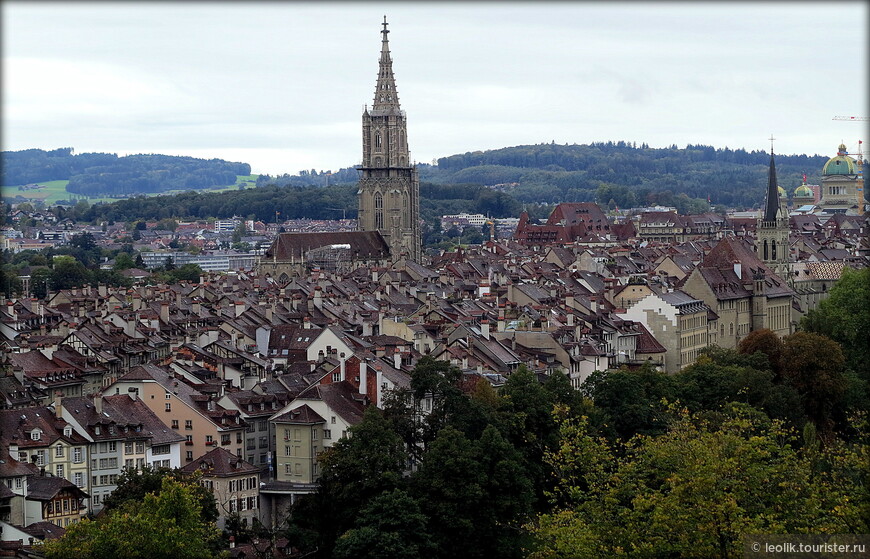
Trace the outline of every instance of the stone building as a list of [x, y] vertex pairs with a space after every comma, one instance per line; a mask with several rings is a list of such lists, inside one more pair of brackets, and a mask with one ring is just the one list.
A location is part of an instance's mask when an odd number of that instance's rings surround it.
[[358, 194], [359, 211], [358, 215], [360, 231], [378, 231], [389, 246], [393, 261], [411, 260], [419, 263], [422, 249], [419, 206], [419, 181], [416, 168], [411, 162], [408, 145], [406, 115], [400, 106], [393, 71], [389, 47], [386, 17], [383, 24], [380, 61], [373, 106], [365, 109], [362, 118], [363, 151]]
[[863, 188], [862, 162], [849, 156], [845, 144], [839, 144], [837, 155], [828, 160], [822, 170], [820, 207], [823, 213], [846, 213], [854, 215], [863, 215], [865, 202]]
[[783, 278], [789, 278], [789, 219], [787, 210], [784, 203], [785, 197], [779, 194], [784, 192], [777, 184], [776, 171], [773, 150], [771, 150], [768, 178], [768, 185], [765, 204], [756, 226], [756, 239], [755, 248], [756, 252], [766, 266]]

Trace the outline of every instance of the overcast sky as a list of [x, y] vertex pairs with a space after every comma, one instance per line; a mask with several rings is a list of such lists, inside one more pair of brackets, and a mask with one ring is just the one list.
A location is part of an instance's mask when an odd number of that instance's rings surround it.
[[773, 133], [776, 153], [834, 154], [841, 140], [853, 151], [860, 140], [868, 141], [867, 123], [834, 121], [833, 116], [868, 116], [867, 74], [868, 12], [867, 2], [607, 3], [414, 3], [392, 2], [318, 3], [23, 2], [2, 1], [3, 150], [72, 147], [78, 152], [163, 153], [249, 162], [254, 173], [296, 173], [302, 169], [335, 170], [361, 162], [361, 110], [372, 101], [378, 65], [381, 21], [386, 14], [399, 98], [407, 114], [412, 157], [421, 163], [457, 153], [544, 142], [585, 144], [593, 141], [624, 140], [660, 147], [690, 143], [768, 151]]

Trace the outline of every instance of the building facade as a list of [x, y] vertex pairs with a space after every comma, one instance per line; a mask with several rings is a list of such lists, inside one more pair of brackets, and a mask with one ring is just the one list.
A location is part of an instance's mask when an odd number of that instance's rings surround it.
[[395, 261], [406, 259], [419, 262], [422, 250], [421, 241], [419, 205], [419, 181], [416, 168], [411, 162], [408, 145], [406, 115], [401, 109], [395, 83], [389, 47], [386, 17], [381, 31], [382, 43], [378, 75], [373, 106], [365, 109], [362, 117], [363, 153], [362, 163], [359, 168], [360, 176], [358, 197], [359, 209], [358, 217], [360, 231], [379, 231], [389, 246], [392, 258]]
[[821, 183], [821, 194], [820, 207], [824, 213], [843, 213], [863, 215], [865, 205], [863, 187], [862, 162], [849, 156], [845, 144], [839, 144], [837, 155], [831, 158], [823, 167]]

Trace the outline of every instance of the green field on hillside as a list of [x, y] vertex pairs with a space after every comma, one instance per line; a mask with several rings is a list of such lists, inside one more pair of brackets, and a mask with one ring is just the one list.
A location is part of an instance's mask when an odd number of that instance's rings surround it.
[[[91, 204], [101, 202], [113, 202], [124, 198], [100, 197], [85, 197], [65, 191], [68, 180], [58, 180], [36, 183], [42, 188], [23, 190], [25, 185], [2, 186], [3, 199], [7, 201], [20, 196], [31, 201], [42, 201], [47, 205], [53, 205], [61, 201], [73, 199], [74, 200], [84, 199]], [[236, 183], [231, 185], [217, 186], [207, 189], [208, 192], [217, 192], [237, 190], [241, 187], [250, 188], [255, 186], [258, 175], [237, 175]], [[176, 194], [180, 191], [168, 191], [160, 193], [161, 195]], [[151, 197], [159, 194], [147, 194]]]

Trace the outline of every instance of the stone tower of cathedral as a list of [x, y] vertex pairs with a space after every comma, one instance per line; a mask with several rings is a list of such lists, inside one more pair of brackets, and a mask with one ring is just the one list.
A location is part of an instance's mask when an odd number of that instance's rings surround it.
[[365, 109], [362, 118], [363, 156], [361, 165], [358, 169], [360, 173], [358, 196], [359, 210], [359, 230], [364, 231], [379, 231], [389, 246], [393, 261], [405, 259], [419, 262], [421, 254], [421, 237], [419, 221], [419, 181], [416, 168], [411, 161], [408, 147], [406, 117], [400, 106], [394, 78], [389, 48], [387, 22], [384, 17], [379, 68], [373, 106]]
[[762, 214], [758, 221], [756, 231], [756, 251], [759, 257], [771, 270], [782, 278], [788, 280], [790, 276], [789, 271], [789, 219], [777, 181], [774, 156], [772, 147], [770, 159], [768, 183], [765, 206], [762, 210]]

